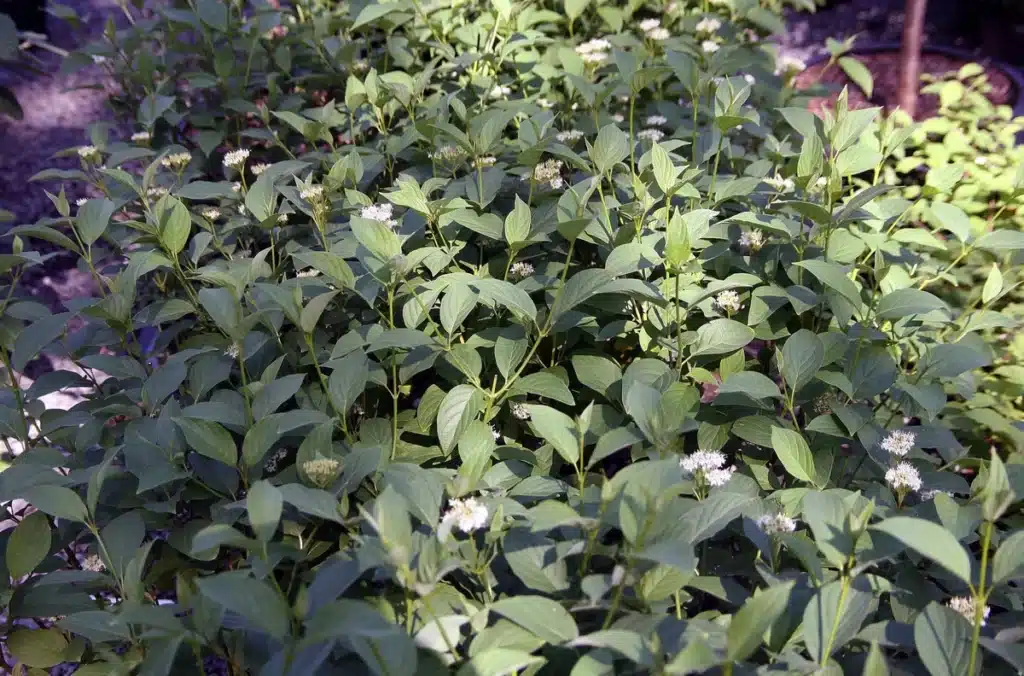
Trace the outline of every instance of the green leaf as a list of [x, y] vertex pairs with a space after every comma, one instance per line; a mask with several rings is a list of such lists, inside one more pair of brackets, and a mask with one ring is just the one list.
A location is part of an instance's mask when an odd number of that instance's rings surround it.
[[251, 468], [261, 464], [270, 448], [281, 437], [278, 422], [275, 418], [257, 419], [247, 432], [243, 441], [242, 456], [246, 466]]
[[442, 325], [450, 336], [459, 328], [476, 306], [480, 296], [471, 289], [469, 285], [460, 283], [455, 283], [449, 286], [442, 300], [439, 315]]
[[480, 410], [484, 400], [484, 396], [476, 387], [466, 384], [462, 384], [455, 387], [444, 396], [437, 414], [437, 434], [442, 449], [447, 452], [453, 448], [468, 425], [473, 421]]
[[958, 577], [968, 585], [971, 581], [971, 564], [969, 554], [950, 532], [936, 523], [915, 517], [894, 516], [870, 527], [892, 536], [921, 555], [933, 561]]
[[975, 247], [998, 253], [1013, 251], [1019, 251], [1024, 249], [1024, 232], [1016, 230], [1001, 229], [990, 232], [984, 234], [976, 240]]
[[670, 268], [677, 269], [692, 257], [692, 251], [690, 241], [690, 230], [687, 220], [676, 213], [670, 219], [666, 231], [665, 259]]
[[115, 203], [107, 199], [91, 199], [79, 208], [75, 220], [75, 228], [86, 246], [93, 244], [105, 231], [116, 209]]
[[966, 618], [948, 607], [933, 601], [920, 612], [914, 622], [914, 645], [920, 658], [932, 676], [964, 676], [968, 671], [970, 657], [971, 625]]
[[514, 394], [523, 393], [549, 398], [572, 407], [575, 403], [571, 393], [564, 381], [552, 372], [543, 371], [523, 376], [515, 380], [510, 392]]
[[11, 533], [6, 546], [6, 562], [7, 570], [11, 578], [18, 579], [32, 572], [48, 556], [51, 545], [51, 531], [49, 520], [43, 512], [38, 511], [25, 516]]
[[795, 393], [802, 387], [813, 380], [815, 375], [824, 364], [825, 356], [825, 346], [815, 333], [802, 328], [790, 337], [783, 346], [781, 372], [789, 389]]
[[848, 276], [845, 268], [836, 264], [818, 260], [808, 260], [795, 262], [794, 265], [802, 267], [807, 270], [813, 275], [824, 285], [835, 291], [852, 303], [855, 308], [859, 308], [861, 304], [860, 294], [855, 284]]
[[539, 436], [552, 445], [565, 461], [574, 465], [578, 462], [580, 451], [580, 442], [579, 433], [575, 421], [559, 411], [549, 407], [540, 405], [526, 405], [530, 415], [529, 424]]
[[173, 196], [165, 195], [155, 206], [153, 210], [156, 216], [158, 237], [161, 245], [172, 258], [177, 256], [184, 248], [187, 243], [191, 229], [191, 217], [183, 203]]
[[731, 319], [719, 318], [711, 321], [699, 327], [697, 331], [697, 340], [692, 349], [693, 356], [724, 354], [733, 352], [747, 345], [755, 336], [754, 330], [739, 322]]
[[340, 415], [345, 415], [366, 388], [369, 376], [369, 360], [362, 351], [354, 351], [343, 358], [332, 362], [334, 368], [328, 380], [329, 393], [332, 404]]
[[54, 627], [42, 629], [27, 629], [18, 627], [14, 629], [6, 638], [5, 645], [18, 662], [28, 667], [39, 669], [46, 669], [66, 661], [64, 656], [69, 644], [68, 639], [60, 630]]
[[521, 626], [546, 642], [557, 644], [573, 640], [579, 636], [579, 631], [571, 615], [556, 601], [541, 596], [519, 595], [500, 600], [489, 607], [491, 611], [503, 616]]
[[999, 584], [1024, 578], [1024, 530], [1018, 530], [1002, 541], [993, 559], [992, 568], [992, 584]]
[[504, 224], [504, 233], [506, 241], [511, 245], [519, 244], [524, 242], [529, 238], [532, 218], [529, 206], [517, 195], [515, 199], [515, 205], [513, 209], [506, 218]]
[[867, 67], [854, 57], [840, 57], [837, 62], [849, 78], [864, 92], [869, 100], [873, 94], [873, 79], [870, 72]]
[[254, 420], [259, 421], [276, 411], [281, 406], [295, 395], [301, 386], [305, 377], [304, 374], [293, 374], [275, 380], [263, 386], [252, 400], [252, 415]]
[[283, 508], [283, 498], [279, 489], [266, 481], [260, 481], [255, 483], [250, 487], [246, 497], [246, 506], [250, 523], [258, 538], [264, 542], [270, 541], [276, 532]]
[[301, 312], [299, 326], [305, 334], [312, 334], [316, 328], [321, 316], [329, 304], [338, 293], [337, 291], [329, 291], [311, 298]]
[[871, 605], [874, 598], [873, 594], [864, 590], [867, 586], [862, 578], [852, 580], [844, 593], [844, 581], [836, 580], [823, 587], [806, 606], [803, 615], [803, 636], [809, 654], [814, 661], [822, 664], [833, 654], [857, 635], [864, 620], [871, 611]]
[[173, 418], [175, 422], [184, 435], [189, 446], [201, 455], [202, 455], [233, 467], [237, 464], [237, 447], [231, 434], [220, 425], [214, 422], [184, 418]]
[[13, 351], [11, 358], [13, 368], [17, 371], [23, 371], [29, 362], [64, 333], [67, 323], [74, 316], [70, 313], [60, 313], [42, 317], [21, 330], [14, 342]]
[[277, 176], [269, 172], [264, 172], [249, 188], [245, 196], [245, 207], [260, 223], [264, 223], [271, 219], [276, 219], [277, 195], [276, 188], [274, 183]]
[[613, 276], [603, 269], [587, 269], [579, 272], [569, 278], [562, 289], [551, 311], [552, 322], [592, 297], [600, 293], [614, 281]]
[[865, 661], [861, 676], [889, 676], [890, 672], [883, 652], [876, 641], [872, 641], [868, 656]]
[[664, 147], [657, 143], [653, 143], [651, 150], [651, 166], [658, 186], [666, 195], [670, 195], [672, 190], [675, 186], [679, 171], [674, 165], [668, 152]]
[[350, 267], [343, 257], [335, 253], [320, 251], [303, 251], [292, 253], [293, 257], [311, 266], [333, 280], [339, 285], [346, 288], [353, 288], [355, 283], [355, 277]]
[[814, 484], [816, 474], [814, 458], [804, 437], [798, 432], [778, 427], [773, 427], [771, 432], [772, 446], [777, 456], [789, 474], [803, 481]]
[[55, 517], [72, 521], [85, 522], [88, 518], [88, 509], [77, 493], [63, 486], [49, 485], [35, 485], [22, 491], [20, 497], [40, 511]]
[[197, 584], [201, 593], [226, 609], [238, 614], [257, 627], [278, 639], [284, 639], [291, 631], [291, 611], [285, 600], [267, 584], [250, 576], [249, 571], [238, 570], [198, 579]]
[[596, 167], [598, 174], [605, 175], [619, 162], [623, 161], [629, 154], [629, 137], [616, 125], [610, 124], [601, 128], [590, 151], [590, 156]]
[[743, 661], [750, 657], [761, 644], [763, 635], [786, 609], [794, 583], [790, 581], [761, 590], [745, 602], [742, 608], [734, 614], [728, 628], [727, 657], [730, 661]]
[[948, 312], [948, 307], [943, 301], [932, 294], [922, 290], [910, 288], [896, 290], [882, 297], [877, 304], [876, 311], [877, 316], [882, 319], [898, 319], [917, 314], [925, 314], [937, 310]]
[[459, 669], [456, 676], [506, 676], [510, 674], [518, 674], [531, 667], [538, 668], [547, 661], [544, 657], [535, 656], [526, 651], [500, 647], [486, 650], [475, 655]]
[[982, 294], [982, 302], [987, 305], [998, 297], [1003, 287], [1003, 277], [1000, 271], [997, 263], [993, 263], [986, 280]]
[[953, 233], [962, 243], [969, 238], [971, 230], [970, 220], [965, 212], [958, 206], [946, 202], [932, 201], [928, 213], [930, 222], [937, 227]]

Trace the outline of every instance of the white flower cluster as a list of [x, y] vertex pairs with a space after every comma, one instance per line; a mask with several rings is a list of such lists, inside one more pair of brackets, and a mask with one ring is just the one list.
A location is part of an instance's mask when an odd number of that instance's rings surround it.
[[756, 230], [745, 231], [740, 235], [739, 244], [745, 249], [752, 252], [757, 252], [763, 247], [765, 240], [763, 232], [755, 229]]
[[785, 193], [793, 191], [795, 188], [795, 183], [793, 179], [783, 177], [777, 173], [773, 176], [764, 178], [763, 181], [779, 192]]
[[581, 44], [574, 49], [584, 62], [590, 64], [597, 64], [605, 62], [608, 58], [611, 45], [608, 40], [601, 38], [595, 38]]
[[251, 165], [250, 170], [253, 175], [258, 176], [262, 175], [271, 165], [265, 162], [262, 162]]
[[[949, 607], [969, 620], [973, 626], [975, 621], [976, 607], [975, 599], [972, 597], [952, 597], [948, 603]], [[982, 612], [981, 626], [985, 626], [991, 611], [990, 606], [985, 606]]]
[[520, 280], [533, 275], [535, 270], [533, 265], [527, 262], [520, 261], [513, 264], [509, 271], [510, 275], [515, 279]]
[[339, 475], [341, 467], [338, 460], [326, 458], [319, 458], [302, 463], [302, 469], [313, 484], [320, 488], [325, 488], [331, 485]]
[[95, 554], [91, 554], [85, 558], [81, 564], [82, 569], [86, 571], [100, 573], [106, 570], [105, 564], [99, 556]]
[[310, 185], [303, 189], [299, 194], [300, 198], [310, 203], [319, 202], [324, 199], [325, 191], [323, 185]]
[[576, 129], [559, 132], [556, 136], [556, 140], [562, 143], [572, 143], [584, 137], [584, 131]]
[[174, 171], [179, 171], [183, 169], [191, 162], [192, 156], [190, 152], [184, 151], [185, 152], [173, 153], [168, 155], [161, 159], [161, 165], [166, 168], [170, 169]]
[[393, 205], [389, 203], [376, 204], [362, 208], [360, 215], [362, 218], [379, 222], [391, 227], [397, 226], [397, 220], [393, 218]]
[[84, 197], [80, 198], [78, 198], [75, 202], [76, 206], [79, 207], [79, 208], [83, 206], [88, 202], [88, 198]]
[[912, 432], [896, 430], [889, 433], [881, 442], [881, 448], [893, 456], [904, 457], [913, 449], [916, 439], [916, 435]]
[[727, 460], [725, 455], [718, 451], [699, 450], [684, 457], [680, 460], [680, 466], [685, 474], [714, 487], [725, 485], [735, 472], [735, 467], [723, 468]]
[[168, 194], [168, 188], [161, 186], [152, 186], [147, 189], [147, 196], [153, 198], [158, 198]]
[[453, 162], [461, 159], [464, 155], [464, 150], [460, 147], [453, 144], [449, 144], [440, 147], [428, 156], [433, 159], [445, 162]]
[[654, 127], [667, 125], [668, 121], [668, 117], [658, 114], [654, 115], [651, 115], [646, 118], [645, 123], [650, 126]]
[[296, 276], [298, 278], [310, 278], [319, 276], [319, 271], [314, 268], [309, 268], [298, 272]]
[[528, 409], [524, 404], [517, 402], [512, 402], [510, 408], [512, 415], [519, 420], [529, 420], [531, 416]]
[[711, 17], [706, 17], [697, 23], [695, 28], [698, 34], [712, 34], [717, 32], [721, 27], [721, 22], [719, 19]]
[[209, 207], [204, 209], [201, 213], [203, 217], [210, 221], [214, 221], [218, 219], [221, 215], [221, 211], [214, 207]]
[[747, 84], [753, 86], [756, 82], [756, 78], [752, 75], [748, 73], [743, 75], [743, 78]]
[[794, 75], [803, 71], [807, 68], [806, 63], [799, 58], [789, 55], [784, 55], [777, 60], [775, 75]]
[[150, 132], [146, 131], [140, 131], [132, 134], [131, 137], [131, 141], [138, 143], [146, 143], [150, 141], [152, 137]]
[[554, 159], [549, 159], [535, 167], [533, 173], [533, 180], [539, 184], [549, 184], [552, 189], [559, 189], [563, 187], [564, 182], [561, 176], [561, 170], [563, 165], [562, 161]]
[[100, 151], [95, 146], [91, 145], [82, 146], [77, 149], [77, 153], [80, 158], [88, 162], [97, 161], [101, 158]]
[[510, 95], [512, 91], [510, 87], [504, 85], [496, 84], [489, 92], [489, 96], [492, 98], [501, 98]]
[[661, 26], [661, 20], [654, 18], [650, 18], [640, 21], [639, 26], [640, 30], [644, 33], [647, 38], [653, 41], [662, 41], [670, 38], [670, 32], [665, 27]]
[[477, 158], [473, 162], [473, 168], [484, 168], [494, 166], [498, 159], [494, 156], [482, 156]]
[[796, 521], [780, 512], [773, 514], [766, 514], [760, 517], [757, 522], [762, 531], [769, 535], [784, 533], [790, 533], [796, 530]]
[[442, 517], [441, 523], [447, 533], [453, 527], [464, 533], [470, 533], [486, 526], [488, 521], [489, 513], [487, 507], [474, 497], [464, 499], [453, 499], [449, 501], [449, 507]]
[[642, 130], [636, 133], [637, 139], [649, 141], [653, 143], [660, 141], [665, 135], [665, 133], [659, 129], [651, 127]]
[[907, 462], [900, 462], [896, 466], [891, 468], [886, 472], [885, 479], [896, 491], [919, 491], [922, 486], [922, 481], [919, 473], [917, 469]]
[[536, 100], [537, 105], [544, 109], [548, 109], [553, 108], [555, 104], [547, 98], [541, 97]]
[[226, 153], [223, 159], [223, 167], [231, 169], [239, 169], [243, 167], [250, 153], [250, 149], [239, 149]]
[[733, 290], [726, 290], [719, 293], [714, 299], [713, 304], [723, 311], [730, 315], [739, 312], [743, 306], [740, 300], [739, 294]]
[[708, 54], [712, 54], [720, 49], [720, 45], [714, 40], [709, 39], [701, 42], [701, 48], [704, 53]]
[[241, 182], [233, 182], [231, 187], [232, 191], [237, 193], [240, 192], [242, 187]]

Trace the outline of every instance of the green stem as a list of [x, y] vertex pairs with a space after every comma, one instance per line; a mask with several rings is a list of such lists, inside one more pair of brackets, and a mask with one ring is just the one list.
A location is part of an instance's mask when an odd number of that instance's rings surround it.
[[832, 648], [835, 642], [838, 633], [840, 621], [843, 613], [845, 603], [851, 584], [851, 580], [848, 574], [844, 573], [842, 580], [842, 584], [841, 591], [836, 613], [831, 631], [821, 658], [820, 665], [822, 668], [826, 665], [832, 652]]
[[978, 585], [974, 597], [974, 617], [971, 647], [968, 672], [968, 676], [974, 676], [978, 662], [978, 648], [980, 636], [980, 631], [984, 618], [984, 611], [987, 598], [986, 582], [989, 551], [991, 540], [993, 525], [992, 521], [986, 521], [982, 535], [981, 550], [981, 560]]

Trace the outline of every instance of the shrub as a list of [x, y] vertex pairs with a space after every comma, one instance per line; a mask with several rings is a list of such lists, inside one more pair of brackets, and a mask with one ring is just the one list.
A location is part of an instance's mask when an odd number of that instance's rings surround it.
[[[564, 15], [543, 7], [414, 2], [254, 11], [210, 1], [144, 18], [84, 54], [105, 57], [140, 125], [128, 142], [96, 127], [77, 170], [36, 177], [88, 184], [97, 196], [72, 207], [62, 191], [52, 196], [60, 217], [14, 228], [0, 354], [9, 376], [45, 351], [63, 354], [79, 370], [48, 373], [24, 389], [12, 375], [2, 410], [5, 435], [25, 449], [0, 476], [0, 499], [11, 503], [17, 528], [3, 533], [9, 618], [39, 622], [10, 628], [6, 646], [20, 663], [39, 670], [64, 661], [82, 662], [78, 673], [192, 673], [218, 662], [232, 674], [661, 673], [902, 669], [954, 674], [1020, 668], [1011, 627], [1019, 624], [1021, 454], [1010, 438], [964, 446], [958, 410], [993, 355], [978, 331], [1009, 324], [992, 298], [980, 309], [949, 303], [925, 289], [955, 278], [967, 252], [989, 263], [1024, 245], [1016, 229], [975, 234], [958, 205], [938, 207], [947, 220], [926, 230], [907, 220], [909, 202], [861, 179], [878, 175], [901, 141], [900, 129], [873, 109], [812, 116], [757, 37], [779, 19], [751, 2], [656, 6], [568, 3]], [[46, 260], [24, 244], [40, 239], [78, 253], [101, 292], [54, 314], [16, 291], [23, 270]], [[44, 410], [39, 397], [73, 385], [90, 392], [69, 411]], [[951, 195], [960, 176], [929, 171], [924, 199]]]

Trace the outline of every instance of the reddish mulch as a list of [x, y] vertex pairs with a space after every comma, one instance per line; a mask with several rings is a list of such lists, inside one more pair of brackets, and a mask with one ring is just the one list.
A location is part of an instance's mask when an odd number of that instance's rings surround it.
[[[819, 83], [836, 89], [836, 93], [812, 99], [809, 107], [818, 113], [823, 108], [832, 108], [843, 86], [849, 86], [849, 98], [850, 108], [863, 108], [878, 105], [891, 109], [896, 107], [900, 78], [899, 51], [855, 55], [868, 68], [874, 78], [874, 91], [871, 99], [847, 77], [840, 67], [834, 66], [825, 71], [825, 62], [810, 67], [798, 76], [795, 82], [798, 88], [805, 89]], [[1019, 95], [1012, 80], [1001, 70], [981, 62], [986, 69], [986, 73], [991, 89], [987, 97], [997, 105], [1013, 105]], [[971, 61], [932, 52], [924, 52], [921, 56], [921, 74], [941, 75], [958, 69]], [[939, 107], [938, 96], [922, 94], [919, 100], [916, 118], [922, 119], [936, 115]]]

